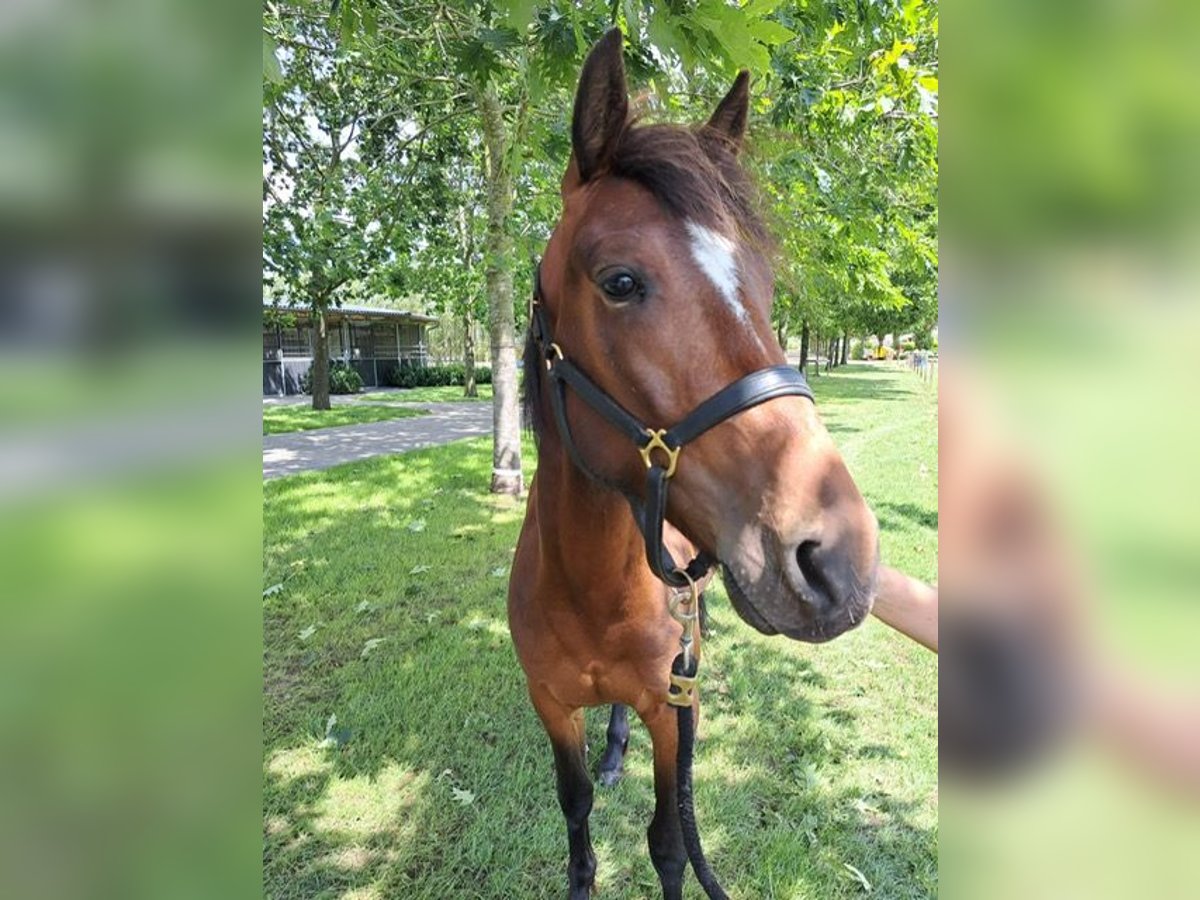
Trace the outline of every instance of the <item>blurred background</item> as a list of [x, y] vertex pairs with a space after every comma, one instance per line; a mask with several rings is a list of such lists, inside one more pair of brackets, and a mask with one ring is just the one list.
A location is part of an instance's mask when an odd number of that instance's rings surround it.
[[[259, 719], [261, 483], [253, 343], [260, 323], [262, 9], [252, 4], [171, 0], [9, 0], [0, 7], [0, 560], [0, 863], [9, 896], [201, 897], [259, 892]], [[941, 592], [947, 597], [942, 705], [944, 804], [942, 856], [946, 897], [1195, 897], [1200, 730], [1198, 414], [1200, 311], [1200, 6], [1185, 1], [1016, 3], [949, 6], [940, 344], [949, 363], [942, 384]]]
[[259, 287], [260, 11], [255, 4], [142, 0], [8, 0], [0, 6], [0, 572], [0, 862], [6, 897], [228, 897], [257, 891], [259, 850], [257, 752], [259, 728], [260, 611], [253, 599], [259, 577], [261, 483], [254, 367]]
[[942, 885], [946, 897], [1193, 897], [1199, 889], [1191, 859], [1200, 843], [1200, 606], [1200, 479], [1197, 474], [1200, 311], [1200, 76], [1200, 7], [1186, 2], [951, 4], [944, 57], [945, 119], [940, 339], [947, 363], [941, 389], [940, 578], [945, 636], [941, 676]]

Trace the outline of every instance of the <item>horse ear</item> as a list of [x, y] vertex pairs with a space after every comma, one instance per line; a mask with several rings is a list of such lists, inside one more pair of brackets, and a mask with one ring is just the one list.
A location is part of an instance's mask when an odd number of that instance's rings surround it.
[[628, 115], [628, 102], [622, 54], [622, 35], [620, 29], [614, 28], [607, 32], [592, 49], [583, 67], [575, 100], [572, 127], [573, 151], [581, 179], [585, 182], [594, 176], [609, 159], [626, 124]]
[[749, 71], [741, 70], [736, 78], [730, 90], [718, 105], [706, 125], [724, 137], [735, 154], [741, 149], [748, 121], [749, 93]]

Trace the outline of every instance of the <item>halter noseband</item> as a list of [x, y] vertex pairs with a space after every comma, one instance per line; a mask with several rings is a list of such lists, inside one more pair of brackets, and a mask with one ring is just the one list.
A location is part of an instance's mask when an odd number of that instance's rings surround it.
[[743, 376], [704, 401], [670, 429], [650, 429], [607, 394], [564, 354], [560, 346], [554, 342], [542, 299], [539, 264], [535, 271], [531, 331], [543, 358], [553, 387], [551, 392], [552, 406], [558, 430], [575, 465], [585, 473], [589, 471], [575, 445], [566, 415], [565, 402], [567, 385], [603, 419], [635, 443], [647, 468], [645, 507], [640, 525], [644, 537], [648, 564], [656, 576], [673, 588], [691, 585], [709, 571], [715, 560], [703, 551], [683, 568], [679, 567], [662, 541], [669, 480], [674, 476], [682, 448], [723, 421], [762, 403], [783, 396], [803, 396], [812, 401], [814, 397], [802, 373], [786, 365], [770, 366]]

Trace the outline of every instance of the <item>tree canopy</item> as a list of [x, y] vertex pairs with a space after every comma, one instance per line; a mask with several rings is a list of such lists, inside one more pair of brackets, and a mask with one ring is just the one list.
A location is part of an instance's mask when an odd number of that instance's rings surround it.
[[851, 3], [816, 0], [544, 2], [529, 0], [417, 2], [410, 0], [269, 0], [264, 14], [264, 277], [271, 294], [319, 313], [351, 297], [454, 317], [467, 330], [486, 318], [496, 387], [496, 489], [520, 489], [510, 475], [517, 468], [515, 334], [523, 322], [532, 264], [558, 216], [557, 185], [569, 154], [570, 101], [581, 62], [593, 42], [614, 23], [623, 29], [635, 108], [648, 118], [695, 120], [707, 114], [741, 67], [753, 72], [750, 158], [778, 245], [777, 324], [810, 326], [825, 334], [927, 331], [936, 320], [938, 31], [937, 4], [924, 1]]

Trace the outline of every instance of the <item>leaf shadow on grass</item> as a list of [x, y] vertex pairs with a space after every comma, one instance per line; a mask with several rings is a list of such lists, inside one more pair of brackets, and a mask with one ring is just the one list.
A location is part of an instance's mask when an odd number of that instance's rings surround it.
[[[304, 562], [283, 592], [264, 601], [264, 896], [279, 900], [330, 896], [339, 898], [556, 897], [565, 892], [566, 844], [548, 742], [530, 706], [505, 623], [506, 580], [490, 573], [509, 564], [523, 508], [485, 494], [490, 455], [479, 441], [272, 482], [265, 506], [264, 578], [272, 584], [298, 560]], [[858, 896], [860, 889], [840, 866], [846, 861], [866, 873], [880, 897], [927, 897], [912, 860], [937, 859], [933, 835], [908, 823], [905, 805], [858, 791], [821, 789], [821, 777], [857, 751], [855, 718], [841, 709], [818, 710], [808, 696], [830, 688], [823, 674], [784, 643], [759, 641], [720, 603], [702, 688], [705, 705], [697, 754], [697, 813], [713, 864], [735, 896]], [[648, 734], [635, 722], [622, 783], [597, 792], [591, 823], [599, 864], [598, 897], [659, 897], [644, 838], [654, 805]], [[605, 709], [587, 715], [593, 763], [604, 743]], [[331, 713], [349, 737], [321, 746]], [[454, 789], [471, 792], [472, 803], [455, 802]], [[316, 623], [317, 630], [303, 642], [297, 635]], [[386, 637], [365, 656], [365, 642]], [[418, 517], [426, 524], [418, 532], [407, 527]], [[691, 875], [687, 897], [700, 896]]]
[[808, 379], [815, 393], [818, 410], [825, 403], [838, 403], [862, 400], [903, 399], [911, 396], [911, 390], [895, 388], [894, 372], [866, 364], [848, 364], [845, 368]]
[[938, 510], [924, 508], [911, 503], [881, 502], [873, 506], [882, 528], [887, 529], [894, 529], [907, 527], [902, 520], [920, 527], [937, 531], [939, 515]]
[[824, 424], [827, 431], [832, 435], [857, 433], [862, 430], [856, 427], [839, 423], [837, 419], [832, 417], [826, 416], [824, 419]]

